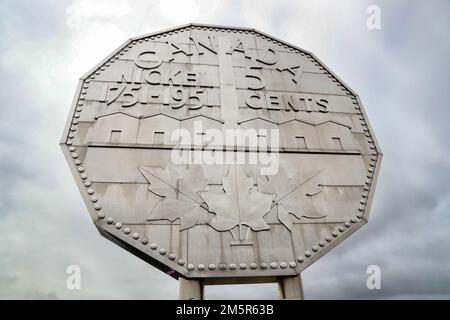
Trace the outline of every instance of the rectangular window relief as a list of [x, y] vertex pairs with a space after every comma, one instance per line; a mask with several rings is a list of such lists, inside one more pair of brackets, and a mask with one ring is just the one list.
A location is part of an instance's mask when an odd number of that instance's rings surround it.
[[332, 137], [332, 142], [335, 150], [343, 150], [343, 145], [342, 147], [341, 139], [338, 137]]
[[268, 148], [267, 139], [266, 135], [257, 135], [258, 143], [258, 149], [267, 150]]
[[157, 131], [159, 132], [154, 132], [153, 143], [153, 144], [157, 144], [159, 145], [164, 144], [164, 132]]
[[120, 143], [121, 135], [122, 131], [120, 130], [111, 130], [110, 139], [110, 143]]
[[206, 138], [206, 133], [204, 132], [201, 132], [197, 133], [198, 137], [196, 141], [194, 143], [200, 142], [202, 147], [206, 146], [207, 143]]
[[295, 136], [296, 140], [297, 148], [302, 149], [307, 149], [306, 141], [304, 137], [302, 136]]

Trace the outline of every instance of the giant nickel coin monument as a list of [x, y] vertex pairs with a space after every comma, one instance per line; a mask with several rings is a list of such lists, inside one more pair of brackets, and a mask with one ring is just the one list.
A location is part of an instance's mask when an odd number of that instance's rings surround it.
[[282, 298], [302, 298], [301, 272], [367, 223], [381, 161], [382, 154], [359, 97], [312, 53], [253, 29], [191, 24], [130, 39], [80, 79], [61, 142], [61, 146], [93, 222], [103, 236], [180, 281], [180, 299], [203, 299], [203, 285], [278, 282]]

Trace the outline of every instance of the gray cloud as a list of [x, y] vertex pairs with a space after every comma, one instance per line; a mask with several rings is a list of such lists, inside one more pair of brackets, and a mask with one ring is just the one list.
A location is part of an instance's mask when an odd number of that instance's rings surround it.
[[[448, 141], [450, 112], [449, 67], [450, 46], [447, 35], [450, 25], [449, 1], [437, 1], [432, 4], [406, 1], [349, 1], [341, 4], [334, 1], [216, 2], [212, 1], [201, 16], [190, 15], [198, 22], [255, 27], [315, 53], [360, 94], [384, 153], [381, 175], [369, 224], [305, 271], [303, 275], [306, 298], [450, 298], [450, 214], [450, 157]], [[75, 88], [77, 78], [129, 37], [188, 22], [169, 17], [160, 10], [158, 1], [144, 1], [127, 4], [111, 1], [107, 6], [101, 2], [42, 1], [38, 3], [11, 1], [0, 4], [0, 67], [2, 76], [0, 90], [0, 167], [2, 173], [0, 203], [0, 298], [78, 299], [82, 298], [175, 299], [178, 292], [176, 281], [102, 238], [92, 224], [58, 146], [58, 142]], [[276, 298], [275, 285], [208, 287], [207, 292], [209, 298]], [[374, 3], [381, 8], [382, 30], [372, 31], [365, 27], [367, 6]], [[82, 273], [82, 289], [70, 291], [66, 287], [66, 267], [73, 264], [79, 265]], [[382, 274], [382, 290], [366, 289], [366, 267], [372, 264], [380, 266]]]

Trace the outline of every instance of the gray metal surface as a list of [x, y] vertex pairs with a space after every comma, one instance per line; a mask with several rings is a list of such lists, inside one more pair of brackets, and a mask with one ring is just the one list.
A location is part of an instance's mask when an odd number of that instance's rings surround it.
[[[358, 95], [311, 53], [253, 29], [248, 29], [191, 24], [131, 39], [80, 79], [61, 144], [62, 148], [90, 214], [101, 234], [172, 276], [204, 280], [206, 284], [273, 281], [282, 276], [296, 276], [367, 222], [381, 161], [381, 152]], [[249, 129], [279, 130], [279, 147], [270, 150], [279, 157], [279, 170], [275, 175], [261, 174], [261, 164], [174, 164], [172, 157], [174, 150], [201, 150], [206, 146], [230, 154], [265, 152], [257, 146], [238, 146], [220, 143], [181, 144], [170, 134], [181, 127], [196, 136], [195, 125], [200, 121], [204, 130]]]

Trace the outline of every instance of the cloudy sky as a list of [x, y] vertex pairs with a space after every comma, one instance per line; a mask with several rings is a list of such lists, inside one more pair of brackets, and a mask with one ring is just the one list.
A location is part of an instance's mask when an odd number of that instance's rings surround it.
[[[450, 1], [317, 1], [234, 1], [156, 0], [134, 1], [19, 1], [5, 0], [0, 2], [0, 173], [0, 298], [61, 298], [65, 299], [96, 298], [177, 299], [179, 286], [176, 281], [101, 237], [93, 225], [58, 145], [78, 78], [128, 38], [191, 22], [253, 27], [313, 52], [360, 95], [384, 153], [381, 173], [369, 224], [363, 228], [303, 273], [304, 290], [307, 299], [366, 298], [450, 298], [450, 62]], [[208, 298], [277, 298], [276, 285], [208, 287], [206, 293]], [[82, 290], [68, 290], [66, 268], [70, 265], [81, 266]], [[368, 290], [366, 268], [374, 264], [381, 268], [381, 290]], [[372, 4], [378, 5], [381, 15], [381, 30], [367, 29], [367, 7]]]

